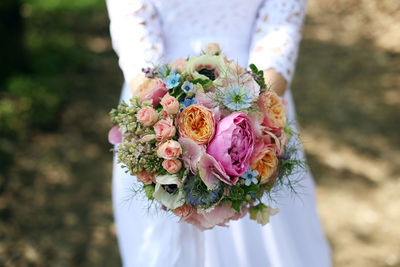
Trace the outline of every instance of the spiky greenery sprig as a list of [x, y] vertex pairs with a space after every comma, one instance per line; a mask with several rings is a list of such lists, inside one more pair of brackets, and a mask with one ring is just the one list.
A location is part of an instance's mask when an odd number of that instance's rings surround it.
[[265, 90], [267, 88], [264, 77], [264, 73], [263, 70], [258, 70], [258, 69], [254, 64], [250, 64], [250, 66], [249, 66], [255, 80], [259, 85], [261, 88]]

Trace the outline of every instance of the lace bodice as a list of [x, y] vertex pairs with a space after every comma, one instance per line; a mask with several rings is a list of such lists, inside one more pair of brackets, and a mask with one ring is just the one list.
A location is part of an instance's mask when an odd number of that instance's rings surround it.
[[181, 56], [197, 55], [208, 42], [216, 42], [220, 44], [224, 52], [232, 59], [238, 60], [241, 65], [245, 66], [253, 62], [261, 69], [273, 68], [282, 74], [285, 79], [290, 83], [294, 70], [300, 38], [300, 33], [306, 6], [306, 0], [226, 0], [171, 0], [167, 1], [159, 0], [107, 0], [111, 23], [111, 31], [113, 46], [119, 56], [119, 62], [126, 80], [129, 81], [145, 66], [176, 59]]

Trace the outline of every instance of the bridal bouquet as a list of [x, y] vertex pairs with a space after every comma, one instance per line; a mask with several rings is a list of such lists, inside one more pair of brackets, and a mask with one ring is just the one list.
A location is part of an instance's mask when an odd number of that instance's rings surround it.
[[289, 176], [301, 162], [294, 158], [295, 149], [288, 149], [287, 143], [294, 133], [286, 123], [284, 100], [266, 86], [262, 73], [255, 65], [250, 65], [250, 70], [243, 69], [235, 61], [229, 60], [222, 54], [217, 44], [209, 44], [202, 55], [185, 59], [181, 58], [169, 64], [143, 69], [143, 73], [136, 77], [131, 84], [133, 96], [129, 104], [124, 102], [110, 112], [114, 126], [109, 133], [109, 139], [112, 144], [118, 144], [116, 151], [119, 163], [142, 183], [138, 191], [144, 192], [149, 200], [159, 202], [163, 210], [170, 211], [183, 220], [194, 225], [203, 230], [212, 228], [216, 225], [224, 226], [229, 220], [237, 220], [249, 213], [251, 218], [263, 225], [269, 222], [269, 217], [278, 211], [266, 205], [264, 196], [268, 196], [274, 188], [281, 186], [291, 186]]

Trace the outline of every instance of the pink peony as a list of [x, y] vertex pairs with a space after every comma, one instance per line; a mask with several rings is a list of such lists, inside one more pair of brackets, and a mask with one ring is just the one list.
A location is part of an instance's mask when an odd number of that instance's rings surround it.
[[246, 172], [249, 165], [249, 161], [254, 148], [255, 136], [249, 117], [243, 113], [234, 113], [224, 118], [218, 123], [216, 132], [214, 137], [207, 148], [207, 152], [216, 159], [224, 169], [225, 171], [230, 177], [229, 181], [223, 180], [225, 183], [232, 184], [236, 183], [237, 179]]
[[176, 141], [172, 140], [169, 140], [160, 145], [157, 150], [157, 156], [165, 159], [170, 160], [178, 158], [182, 151], [181, 145]]
[[171, 174], [177, 173], [180, 169], [181, 169], [182, 165], [181, 161], [176, 159], [172, 159], [174, 160], [164, 160], [162, 164], [163, 168], [166, 170]]
[[153, 108], [149, 106], [148, 106], [140, 109], [136, 115], [137, 120], [145, 126], [151, 126], [156, 123], [158, 119], [158, 115], [157, 111]]
[[108, 139], [109, 143], [114, 145], [120, 143], [122, 140], [122, 135], [120, 131], [119, 130], [119, 126], [117, 125], [110, 129], [109, 133], [108, 134]]
[[179, 110], [179, 103], [175, 97], [169, 95], [169, 93], [168, 93], [164, 95], [160, 103], [165, 111], [168, 115], [177, 114]]
[[173, 124], [173, 120], [169, 117], [167, 117], [159, 121], [154, 125], [154, 129], [156, 137], [156, 139], [158, 142], [162, 142], [166, 140], [175, 136], [176, 132], [176, 128]]

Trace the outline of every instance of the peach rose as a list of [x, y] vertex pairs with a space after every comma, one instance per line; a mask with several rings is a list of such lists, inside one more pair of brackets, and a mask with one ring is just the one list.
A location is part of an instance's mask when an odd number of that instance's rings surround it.
[[178, 125], [179, 133], [180, 137], [187, 137], [191, 139], [200, 145], [207, 144], [213, 137], [215, 133], [215, 126], [216, 122], [212, 111], [206, 107], [196, 104], [194, 104], [184, 109], [180, 114], [178, 120]]
[[264, 118], [262, 124], [264, 126], [274, 131], [280, 131], [284, 127], [286, 123], [286, 119], [285, 110], [282, 100], [274, 91], [269, 91], [264, 94], [260, 95], [259, 104], [264, 114]]
[[168, 93], [164, 95], [160, 103], [165, 111], [168, 115], [177, 114], [179, 110], [179, 103], [175, 97], [169, 95], [169, 93]]
[[186, 60], [183, 58], [181, 57], [171, 63], [170, 64], [170, 68], [173, 69], [175, 68], [179, 73], [181, 73], [185, 71], [186, 67]]
[[157, 156], [165, 159], [170, 160], [178, 158], [182, 151], [181, 145], [176, 141], [174, 140], [168, 140], [159, 146], [157, 150]]
[[206, 45], [205, 49], [205, 53], [209, 55], [213, 55], [220, 54], [221, 52], [221, 51], [220, 47], [218, 43], [210, 43]]
[[173, 210], [171, 211], [177, 216], [182, 217], [186, 217], [190, 215], [193, 211], [194, 210], [193, 207], [187, 204], [184, 204], [184, 205], [180, 207]]
[[169, 117], [167, 117], [159, 121], [154, 125], [154, 129], [156, 137], [156, 140], [159, 142], [165, 141], [167, 139], [174, 137], [176, 133], [176, 128], [173, 124], [173, 120]]
[[260, 184], [266, 183], [272, 181], [276, 178], [275, 176], [278, 169], [278, 165], [279, 163], [278, 159], [276, 155], [275, 146], [270, 144], [266, 145], [261, 141], [256, 144], [252, 157], [250, 160], [251, 168], [258, 171], [260, 180]]
[[171, 174], [177, 173], [180, 169], [181, 169], [182, 165], [181, 161], [176, 159], [172, 159], [174, 160], [164, 160], [162, 164], [163, 168], [166, 170]]
[[133, 96], [139, 96], [141, 101], [141, 102], [151, 100], [154, 108], [160, 103], [160, 100], [168, 91], [165, 86], [165, 85], [161, 79], [156, 79], [152, 78], [152, 79], [146, 77], [142, 74], [139, 74], [131, 81], [130, 86]]
[[149, 106], [148, 106], [140, 109], [136, 115], [137, 120], [145, 126], [151, 126], [156, 123], [158, 119], [158, 115], [157, 111], [153, 108]]
[[154, 182], [155, 184], [156, 182], [156, 177], [155, 179], [156, 174], [155, 173], [151, 173], [144, 171], [140, 171], [142, 172], [137, 173], [137, 179], [145, 184], [150, 184]]

